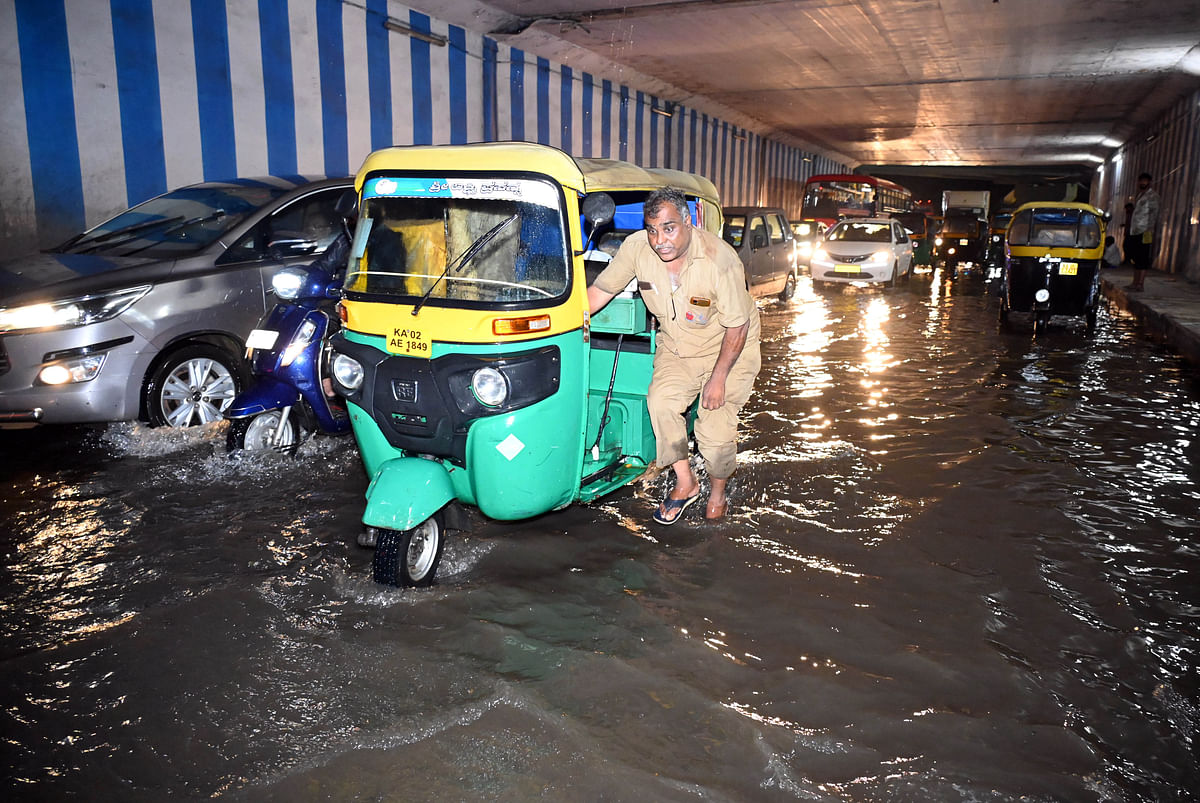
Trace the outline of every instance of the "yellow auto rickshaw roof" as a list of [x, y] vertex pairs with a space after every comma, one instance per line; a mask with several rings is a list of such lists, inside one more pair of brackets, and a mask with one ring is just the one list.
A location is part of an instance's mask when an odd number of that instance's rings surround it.
[[1011, 212], [1014, 218], [1019, 212], [1029, 209], [1076, 209], [1090, 212], [1102, 219], [1104, 212], [1096, 207], [1086, 203], [1078, 202], [1048, 201], [1035, 201], [1024, 203]]
[[360, 191], [367, 175], [379, 171], [409, 170], [505, 172], [526, 171], [549, 176], [564, 186], [582, 192], [584, 188], [583, 174], [574, 159], [561, 150], [539, 144], [523, 142], [489, 142], [459, 145], [397, 146], [374, 151], [366, 157], [356, 176], [356, 189]]
[[587, 192], [601, 191], [648, 190], [670, 186], [711, 202], [715, 205], [720, 206], [719, 195], [713, 182], [702, 176], [668, 168], [645, 168], [625, 161], [597, 158], [575, 158], [576, 162], [583, 173]]
[[574, 158], [558, 148], [527, 142], [489, 142], [460, 145], [396, 146], [375, 151], [368, 155], [356, 175], [355, 188], [360, 191], [367, 175], [379, 171], [410, 170], [503, 172], [524, 171], [547, 175], [562, 185], [581, 193], [601, 191], [648, 190], [671, 186], [720, 206], [719, 194], [712, 182], [701, 176], [672, 169], [643, 167], [619, 160], [595, 158]]

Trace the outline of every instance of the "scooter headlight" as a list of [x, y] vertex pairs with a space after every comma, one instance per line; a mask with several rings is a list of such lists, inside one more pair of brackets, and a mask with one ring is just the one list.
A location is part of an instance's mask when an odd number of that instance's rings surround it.
[[498, 407], [507, 400], [509, 392], [508, 382], [503, 373], [493, 367], [486, 367], [476, 370], [472, 376], [471, 385], [474, 396], [482, 404], [489, 407]]
[[295, 268], [289, 268], [276, 273], [272, 278], [272, 287], [277, 297], [287, 300], [293, 300], [298, 297], [299, 293], [305, 282], [307, 275], [306, 270]]
[[1035, 296], [1035, 300], [1039, 303], [1044, 303], [1048, 301], [1050, 297], [1050, 293], [1047, 289], [1043, 288], [1036, 291]]
[[362, 365], [356, 360], [342, 353], [336, 353], [332, 361], [332, 372], [335, 380], [342, 386], [350, 391], [355, 391], [360, 388], [364, 380], [364, 371]]

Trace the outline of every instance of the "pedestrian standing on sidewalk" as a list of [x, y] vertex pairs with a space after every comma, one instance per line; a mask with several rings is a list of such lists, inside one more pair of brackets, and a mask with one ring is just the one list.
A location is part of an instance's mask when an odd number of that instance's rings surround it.
[[1139, 175], [1137, 182], [1139, 191], [1134, 200], [1134, 209], [1129, 228], [1131, 253], [1125, 254], [1133, 264], [1134, 277], [1127, 289], [1135, 291], [1144, 291], [1145, 272], [1151, 267], [1154, 251], [1154, 233], [1158, 220], [1160, 205], [1159, 195], [1151, 188], [1152, 176], [1148, 173], [1144, 172]]

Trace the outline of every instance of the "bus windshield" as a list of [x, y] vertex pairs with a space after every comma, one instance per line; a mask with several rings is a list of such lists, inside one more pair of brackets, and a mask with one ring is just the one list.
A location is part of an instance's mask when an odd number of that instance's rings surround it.
[[438, 179], [376, 175], [364, 183], [361, 213], [345, 283], [346, 293], [405, 298], [436, 306], [471, 306], [556, 299], [569, 289], [570, 265], [560, 195], [553, 184], [535, 179]]
[[834, 219], [853, 216], [866, 217], [874, 214], [875, 191], [871, 184], [865, 182], [841, 181], [821, 181], [808, 183], [802, 203], [802, 217], [809, 218]]

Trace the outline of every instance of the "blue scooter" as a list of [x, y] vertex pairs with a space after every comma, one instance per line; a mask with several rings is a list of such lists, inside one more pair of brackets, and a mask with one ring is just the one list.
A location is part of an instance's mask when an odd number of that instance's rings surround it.
[[293, 455], [304, 437], [313, 431], [331, 435], [346, 435], [352, 428], [342, 399], [326, 391], [327, 339], [340, 329], [340, 321], [328, 301], [339, 298], [342, 285], [335, 272], [345, 266], [349, 237], [336, 241], [322, 257], [306, 268], [286, 268], [275, 275], [272, 282], [278, 301], [247, 339], [247, 355], [254, 378], [253, 384], [235, 398], [224, 414], [230, 422], [227, 438], [227, 450], [272, 450]]

